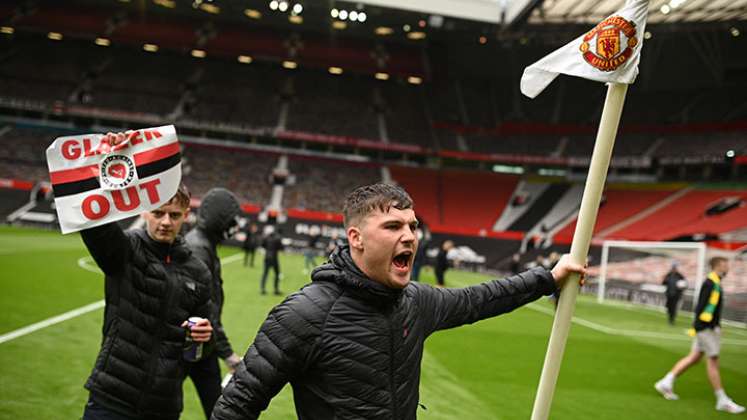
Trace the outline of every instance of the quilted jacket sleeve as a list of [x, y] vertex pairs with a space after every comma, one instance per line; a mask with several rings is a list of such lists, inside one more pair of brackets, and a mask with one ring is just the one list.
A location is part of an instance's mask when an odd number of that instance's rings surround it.
[[222, 286], [221, 269], [221, 264], [216, 255], [211, 250], [211, 245], [199, 240], [192, 236], [188, 235], [187, 241], [194, 256], [204, 263], [210, 272], [210, 276], [209, 283], [212, 303], [215, 309], [215, 316], [213, 324], [215, 343], [215, 351], [219, 357], [225, 359], [234, 353], [222, 323], [222, 313], [224, 298], [224, 294]]
[[106, 275], [111, 276], [115, 275], [123, 270], [129, 257], [132, 248], [130, 240], [119, 225], [115, 222], [113, 222], [81, 231], [81, 236], [91, 255], [97, 264]]
[[253, 343], [237, 368], [233, 378], [224, 390], [214, 409], [211, 420], [256, 419], [267, 407], [271, 399], [282, 389], [284, 385], [303, 373], [311, 361], [312, 353], [326, 318], [325, 304], [320, 304], [313, 291], [309, 291], [310, 286], [290, 296], [282, 303], [272, 310], [261, 327]]
[[440, 289], [421, 284], [417, 284], [421, 310], [430, 315], [428, 334], [438, 330], [447, 329], [474, 322], [508, 312], [535, 300], [544, 295], [552, 294], [556, 289], [552, 274], [544, 268], [535, 268], [504, 279], [491, 281], [464, 288], [450, 289]]

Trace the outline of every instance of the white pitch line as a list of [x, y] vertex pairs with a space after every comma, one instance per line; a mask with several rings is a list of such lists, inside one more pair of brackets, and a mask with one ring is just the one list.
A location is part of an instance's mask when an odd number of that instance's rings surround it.
[[[692, 341], [691, 337], [680, 335], [653, 332], [649, 331], [629, 330], [618, 329], [609, 327], [581, 318], [573, 316], [572, 322], [594, 330], [600, 332], [610, 335], [645, 338], [651, 338], [666, 339], [684, 341]], [[550, 309], [541, 307], [535, 304], [527, 305], [530, 309], [552, 316], [556, 315], [554, 311]], [[723, 338], [720, 341], [725, 344], [730, 344], [742, 346], [747, 346], [747, 340], [743, 340]]]
[[101, 300], [67, 312], [21, 328], [5, 334], [0, 335], [0, 344], [31, 333], [50, 326], [57, 324], [84, 314], [104, 307], [105, 301]]
[[222, 265], [231, 263], [237, 261], [241, 260], [243, 257], [243, 253], [239, 252], [223, 258], [220, 261]]
[[[64, 313], [21, 328], [2, 335], [0, 335], [0, 344], [4, 343], [39, 330], [65, 321], [104, 307], [105, 302], [103, 299]], [[90, 265], [91, 257], [88, 256], [78, 259], [77, 263], [78, 267], [93, 273], [102, 274], [99, 269]], [[228, 264], [240, 260], [243, 255], [242, 253], [237, 253], [221, 259], [221, 264]]]
[[91, 263], [89, 262], [93, 262], [93, 258], [89, 256], [85, 256], [78, 259], [77, 264], [79, 267], [87, 271], [97, 274], [103, 274], [97, 266], [89, 264]]

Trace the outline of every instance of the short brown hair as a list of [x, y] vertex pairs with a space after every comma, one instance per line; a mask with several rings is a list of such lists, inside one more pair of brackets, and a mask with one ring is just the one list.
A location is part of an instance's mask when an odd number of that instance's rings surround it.
[[409, 194], [402, 188], [396, 185], [380, 183], [355, 188], [346, 198], [343, 209], [344, 225], [346, 228], [352, 224], [358, 223], [362, 219], [371, 212], [378, 209], [383, 212], [388, 212], [391, 207], [401, 210], [409, 209], [413, 208], [413, 201]]
[[180, 183], [176, 193], [168, 202], [167, 204], [175, 203], [183, 208], [189, 208], [191, 200], [191, 194], [188, 189], [184, 183]]
[[718, 257], [713, 257], [709, 260], [709, 264], [711, 268], [711, 269], [715, 269], [719, 264], [729, 261], [726, 259], [728, 258], [716, 256]]

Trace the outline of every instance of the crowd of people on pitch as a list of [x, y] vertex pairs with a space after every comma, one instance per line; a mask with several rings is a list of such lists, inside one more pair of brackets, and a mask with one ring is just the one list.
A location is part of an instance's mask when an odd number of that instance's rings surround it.
[[[504, 314], [533, 301], [557, 292], [573, 274], [584, 276], [586, 269], [564, 254], [550, 270], [540, 265], [508, 277], [461, 288], [440, 288], [411, 280], [420, 245], [414, 202], [406, 191], [395, 185], [381, 183], [356, 187], [343, 201], [344, 240], [338, 240], [325, 261], [312, 270], [310, 283], [288, 296], [270, 311], [243, 358], [231, 345], [221, 321], [224, 293], [217, 245], [237, 232], [241, 210], [236, 196], [225, 188], [212, 188], [202, 199], [194, 227], [183, 237], [179, 233], [190, 212], [190, 192], [182, 184], [174, 197], [158, 208], [143, 213], [145, 228], [125, 231], [114, 222], [81, 231], [82, 240], [105, 277], [105, 308], [100, 351], [85, 386], [90, 395], [83, 412], [83, 420], [179, 419], [183, 407], [182, 384], [189, 377], [196, 387], [206, 419], [256, 419], [286, 384], [292, 385], [297, 416], [306, 419], [355, 418], [383, 418], [414, 419], [417, 415], [421, 364], [425, 340], [433, 333]], [[694, 324], [697, 336], [691, 354], [677, 364], [655, 388], [666, 397], [674, 400], [673, 379], [706, 354], [719, 410], [738, 412], [745, 410], [728, 398], [711, 373], [718, 365], [721, 282], [728, 268], [723, 261], [715, 259], [701, 294], [708, 294]], [[283, 247], [277, 227], [258, 242], [265, 248], [265, 264], [261, 286], [263, 292], [269, 269], [275, 272], [275, 293], [280, 295], [278, 254]], [[114, 146], [125, 140], [125, 134], [107, 134], [105, 140]], [[232, 375], [224, 388], [221, 382], [220, 359]], [[446, 261], [454, 244], [447, 240], [440, 247]], [[434, 269], [441, 280], [449, 264], [438, 266]], [[255, 236], [260, 230], [250, 224], [248, 230]], [[246, 260], [251, 263], [252, 254], [247, 251]], [[258, 244], [249, 240], [249, 249]], [[316, 265], [311, 254], [310, 266]]]

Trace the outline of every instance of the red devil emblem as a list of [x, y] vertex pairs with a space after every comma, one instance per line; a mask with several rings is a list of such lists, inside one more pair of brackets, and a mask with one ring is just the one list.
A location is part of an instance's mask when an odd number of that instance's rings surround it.
[[127, 170], [124, 164], [122, 163], [116, 163], [116, 164], [109, 166], [107, 171], [109, 176], [114, 178], [123, 179], [125, 178]]

